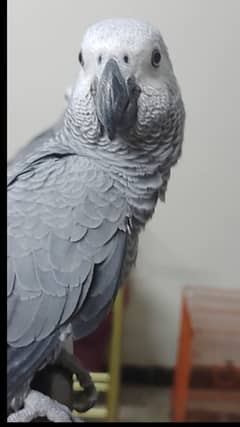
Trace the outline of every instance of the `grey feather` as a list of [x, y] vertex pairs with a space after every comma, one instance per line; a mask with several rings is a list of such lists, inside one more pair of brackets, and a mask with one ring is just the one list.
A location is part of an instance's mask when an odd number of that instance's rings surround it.
[[[166, 47], [158, 31], [147, 24], [132, 20], [110, 20], [92, 27], [86, 34], [83, 45], [86, 50], [100, 38], [108, 47], [110, 39], [116, 62], [109, 62], [102, 74], [113, 82], [117, 75], [125, 94], [124, 106], [117, 91], [119, 85], [108, 89], [104, 98], [104, 85], [100, 82], [94, 94], [93, 82], [97, 80], [95, 75], [87, 76], [80, 69], [80, 77], [72, 90], [65, 113], [56, 124], [30, 142], [8, 165], [8, 405], [13, 397], [18, 399], [21, 406], [35, 372], [45, 364], [55, 359], [59, 344], [59, 335], [70, 322], [75, 337], [82, 337], [92, 332], [109, 311], [119, 288], [136, 262], [139, 233], [153, 215], [158, 198], [164, 200], [172, 166], [176, 164], [181, 155], [185, 120], [185, 110]], [[149, 47], [153, 42], [159, 46], [163, 63], [152, 71], [150, 80], [146, 66], [142, 72], [141, 82], [135, 75], [135, 65], [140, 68], [143, 61], [149, 61]], [[121, 59], [131, 44], [132, 48], [131, 60], [125, 69], [117, 59], [119, 54]], [[96, 103], [101, 99], [99, 114], [104, 111], [104, 117], [98, 115]], [[88, 69], [93, 71], [97, 64], [96, 57], [90, 55], [95, 65]], [[110, 97], [118, 99], [118, 105], [112, 106]], [[111, 125], [114, 130], [109, 141], [108, 135]], [[109, 129], [103, 129], [106, 116]]]
[[[8, 280], [9, 291], [8, 312], [8, 342], [11, 347], [20, 348], [30, 347], [37, 341], [45, 343], [45, 339], [53, 334], [73, 318], [77, 317], [82, 306], [84, 319], [78, 327], [82, 336], [86, 335], [89, 330], [88, 318], [95, 317], [95, 322], [91, 320], [91, 328], [96, 328], [98, 320], [98, 308], [91, 297], [89, 305], [84, 304], [91, 288], [96, 281], [93, 277], [94, 266], [96, 254], [102, 270], [104, 264], [106, 276], [108, 276], [107, 269], [111, 268], [110, 277], [114, 276], [114, 283], [109, 283], [105, 291], [106, 282], [104, 273], [99, 274], [98, 286], [103, 289], [100, 293], [104, 303], [111, 301], [120, 279], [120, 271], [123, 264], [123, 256], [117, 257], [113, 250], [114, 246], [119, 247], [117, 235], [126, 236], [118, 229], [119, 223], [113, 224], [107, 221], [97, 209], [97, 204], [95, 209], [97, 222], [93, 222], [94, 236], [92, 236], [90, 228], [86, 228], [85, 215], [82, 226], [81, 219], [82, 208], [89, 192], [89, 181], [85, 198], [76, 199], [75, 206], [70, 215], [68, 210], [64, 211], [64, 205], [60, 206], [55, 203], [52, 207], [52, 214], [54, 219], [56, 209], [60, 210], [65, 222], [67, 232], [61, 237], [54, 232], [63, 224], [48, 219], [50, 216], [51, 206], [46, 216], [44, 200], [46, 194], [46, 187], [42, 193], [40, 185], [38, 190], [39, 194], [35, 201], [36, 209], [33, 201], [29, 202], [29, 197], [24, 197], [25, 202], [19, 197], [15, 199], [11, 188], [17, 189], [27, 195], [28, 191], [27, 186], [28, 182], [26, 179], [26, 186], [16, 180], [13, 187], [9, 187], [9, 201], [8, 205], [9, 219], [9, 230], [13, 245], [23, 247], [25, 251], [18, 252], [17, 257], [10, 247], [9, 256], [10, 266]], [[16, 211], [19, 199], [21, 206], [21, 236], [14, 232], [15, 228], [11, 226], [11, 212]], [[65, 160], [71, 166], [71, 162], [80, 162], [75, 173], [86, 173], [84, 159], [76, 157], [72, 158], [68, 156]], [[41, 234], [40, 228], [35, 226], [35, 221], [28, 222], [28, 213], [34, 211], [41, 219]], [[78, 211], [79, 239], [72, 241], [72, 230], [76, 229], [76, 210]], [[63, 191], [61, 184], [62, 177], [56, 173], [56, 184], [59, 178], [59, 192]], [[105, 259], [116, 256], [112, 263], [104, 263]], [[45, 170], [41, 170], [42, 180], [45, 184]], [[52, 158], [47, 161], [50, 169], [52, 165]], [[69, 196], [72, 187], [65, 189]], [[96, 308], [96, 312], [94, 317], [90, 311]], [[28, 179], [33, 180], [35, 175], [31, 175]], [[57, 169], [57, 162], [53, 165]], [[32, 236], [26, 239], [25, 235]], [[94, 277], [98, 274], [94, 271]]]
[[48, 358], [55, 352], [59, 342], [58, 337], [58, 333], [50, 336], [41, 342], [34, 342], [34, 343], [24, 347], [16, 348], [8, 346], [7, 351], [7, 402], [9, 407], [12, 399], [20, 396], [19, 407], [22, 407], [24, 396], [28, 391], [29, 383], [32, 379], [33, 372], [42, 367]]

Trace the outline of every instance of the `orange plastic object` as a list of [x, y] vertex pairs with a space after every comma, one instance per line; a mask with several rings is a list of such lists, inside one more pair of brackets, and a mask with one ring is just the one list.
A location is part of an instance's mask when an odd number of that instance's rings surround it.
[[186, 286], [183, 291], [181, 314], [181, 324], [177, 359], [172, 397], [172, 418], [174, 422], [195, 421], [224, 421], [235, 419], [240, 420], [240, 289], [229, 290]]

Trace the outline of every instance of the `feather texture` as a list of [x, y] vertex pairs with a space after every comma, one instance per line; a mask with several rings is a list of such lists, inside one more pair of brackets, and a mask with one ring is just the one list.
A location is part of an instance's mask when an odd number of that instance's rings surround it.
[[[94, 61], [87, 76], [80, 68], [80, 75], [69, 96], [67, 108], [58, 123], [31, 141], [8, 165], [8, 281], [7, 285], [8, 305], [8, 406], [14, 397], [17, 408], [21, 408], [34, 372], [55, 359], [60, 343], [59, 336], [70, 323], [75, 337], [83, 337], [95, 329], [111, 307], [119, 287], [136, 261], [139, 233], [153, 214], [158, 198], [164, 201], [171, 169], [181, 156], [185, 118], [184, 106], [165, 44], [159, 32], [148, 24], [133, 20], [110, 20], [96, 25], [88, 30], [82, 45], [87, 61]], [[136, 117], [126, 118], [130, 125], [120, 129], [116, 138], [110, 141], [100, 123], [96, 108], [97, 89], [92, 85], [96, 78], [96, 59], [94, 55], [105, 46], [114, 53], [115, 60], [121, 59], [119, 63], [122, 85], [131, 76], [132, 81], [136, 81], [139, 91]], [[161, 65], [153, 70], [149, 62], [151, 49], [158, 47], [161, 52]], [[131, 61], [123, 68], [122, 59], [128, 49]], [[123, 114], [130, 114], [131, 98]], [[129, 98], [134, 95], [129, 88]], [[94, 46], [94, 53], [88, 56]]]
[[[30, 362], [32, 358], [18, 358], [21, 349], [33, 350], [38, 342], [38, 351], [42, 354], [41, 345], [45, 346], [47, 338], [57, 336], [62, 327], [73, 320], [74, 326], [74, 334], [82, 337], [98, 326], [99, 318], [105, 315], [114, 297], [120, 282], [126, 248], [127, 234], [120, 230], [126, 214], [126, 202], [119, 210], [119, 200], [109, 177], [96, 167], [94, 163], [85, 158], [67, 156], [57, 159], [51, 156], [45, 160], [43, 169], [39, 163], [31, 165], [32, 172], [26, 181], [22, 173], [8, 189], [8, 235], [11, 242], [8, 255], [8, 343], [11, 353], [11, 376], [17, 376], [18, 380], [25, 382], [26, 363]], [[101, 206], [89, 198], [91, 190], [95, 191], [95, 185], [91, 178], [93, 173], [98, 183], [98, 194], [103, 196]], [[30, 363], [27, 370], [29, 374], [27, 378], [31, 377], [31, 368], [36, 369], [42, 361], [41, 356], [39, 362]], [[57, 340], [53, 339], [49, 341], [49, 352], [55, 349], [50, 347]], [[65, 175], [58, 171], [65, 172], [69, 175], [68, 185], [66, 185]], [[49, 179], [54, 180], [54, 195], [52, 186], [47, 184]], [[14, 354], [16, 358], [16, 371], [14, 371]], [[108, 199], [112, 200], [109, 208]], [[111, 216], [111, 205], [114, 209]], [[113, 204], [117, 199], [117, 207]], [[18, 251], [11, 250], [14, 246]]]

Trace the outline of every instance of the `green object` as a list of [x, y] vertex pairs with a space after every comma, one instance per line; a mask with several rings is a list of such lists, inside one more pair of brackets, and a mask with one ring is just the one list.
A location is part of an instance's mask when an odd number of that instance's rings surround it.
[[[113, 308], [112, 327], [110, 344], [109, 349], [109, 368], [108, 372], [103, 372], [91, 373], [91, 376], [95, 384], [97, 391], [106, 393], [106, 405], [102, 406], [97, 406], [84, 413], [80, 413], [74, 410], [73, 415], [83, 418], [99, 420], [103, 419], [112, 422], [116, 422], [118, 418], [119, 397], [120, 391], [120, 381], [121, 361], [122, 339], [123, 308], [124, 289], [123, 286], [119, 291]], [[76, 380], [75, 374], [73, 377], [73, 390], [78, 391], [82, 390], [80, 385]]]

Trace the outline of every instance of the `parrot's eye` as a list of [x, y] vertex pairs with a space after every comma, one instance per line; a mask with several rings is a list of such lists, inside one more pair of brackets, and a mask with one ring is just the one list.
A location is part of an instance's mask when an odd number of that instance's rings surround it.
[[128, 63], [129, 62], [129, 58], [128, 55], [124, 55], [124, 57], [123, 58], [125, 63]]
[[161, 55], [158, 49], [154, 49], [152, 53], [152, 58], [151, 63], [152, 61], [152, 66], [156, 68], [157, 67], [159, 66], [161, 59]]
[[81, 65], [83, 66], [84, 64], [82, 53], [81, 50], [78, 57], [78, 58]]

